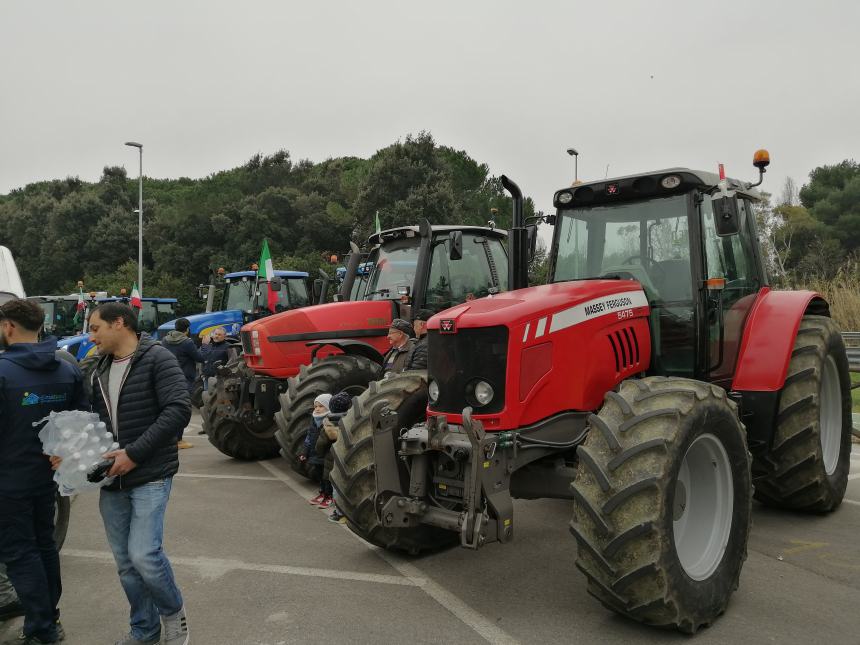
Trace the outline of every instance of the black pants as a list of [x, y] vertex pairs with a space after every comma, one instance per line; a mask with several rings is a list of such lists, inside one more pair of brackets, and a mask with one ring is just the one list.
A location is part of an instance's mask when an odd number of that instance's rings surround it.
[[324, 474], [322, 481], [321, 479], [320, 492], [330, 498], [333, 494], [333, 487], [331, 481]]
[[14, 587], [25, 612], [24, 632], [26, 636], [35, 636], [43, 640], [55, 640], [56, 633], [57, 608], [61, 593], [60, 561], [54, 538], [55, 494], [51, 493], [14, 497], [0, 495], [0, 561], [6, 564], [8, 576]]

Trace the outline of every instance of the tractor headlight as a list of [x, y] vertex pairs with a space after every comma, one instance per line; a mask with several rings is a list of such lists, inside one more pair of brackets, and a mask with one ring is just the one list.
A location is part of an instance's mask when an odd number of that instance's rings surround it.
[[480, 406], [488, 405], [493, 399], [494, 395], [494, 391], [491, 385], [485, 381], [482, 380], [475, 383], [473, 392], [474, 398]]
[[430, 381], [428, 387], [428, 393], [429, 399], [431, 403], [435, 403], [438, 399], [439, 395], [439, 387], [436, 381]]

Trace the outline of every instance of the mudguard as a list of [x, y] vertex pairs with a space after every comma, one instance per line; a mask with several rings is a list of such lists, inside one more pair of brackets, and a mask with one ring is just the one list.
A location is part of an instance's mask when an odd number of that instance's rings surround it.
[[340, 339], [321, 339], [306, 343], [308, 347], [312, 348], [311, 357], [315, 358], [320, 349], [326, 346], [334, 347], [340, 350], [345, 354], [363, 356], [381, 365], [383, 364], [384, 356], [376, 348], [369, 344], [361, 341]]
[[802, 318], [806, 313], [829, 316], [829, 306], [821, 295], [812, 291], [771, 291], [767, 286], [760, 290], [748, 316], [742, 339], [731, 389], [740, 392], [778, 392], [784, 384], [796, 336]]

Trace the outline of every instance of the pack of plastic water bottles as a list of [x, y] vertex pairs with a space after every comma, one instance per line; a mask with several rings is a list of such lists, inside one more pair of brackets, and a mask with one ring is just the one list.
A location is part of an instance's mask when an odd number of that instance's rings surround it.
[[38, 434], [45, 454], [62, 457], [62, 461], [54, 476], [62, 496], [69, 496], [88, 490], [98, 489], [111, 482], [114, 478], [92, 476], [104, 461], [103, 454], [119, 447], [104, 423], [100, 421], [97, 414], [80, 411], [55, 412], [33, 425], [45, 424]]

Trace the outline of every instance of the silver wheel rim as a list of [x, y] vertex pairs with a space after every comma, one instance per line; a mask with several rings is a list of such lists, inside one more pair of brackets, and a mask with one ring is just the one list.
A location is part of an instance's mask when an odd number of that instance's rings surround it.
[[688, 576], [695, 580], [704, 580], [712, 575], [721, 562], [730, 536], [733, 513], [733, 485], [730, 460], [721, 441], [714, 434], [702, 434], [690, 445], [685, 455], [676, 480], [673, 514], [673, 531], [676, 552], [681, 565]]
[[828, 476], [834, 473], [838, 465], [842, 431], [841, 395], [838, 370], [834, 359], [828, 355], [823, 366], [820, 394], [819, 425], [819, 432], [825, 471]]

